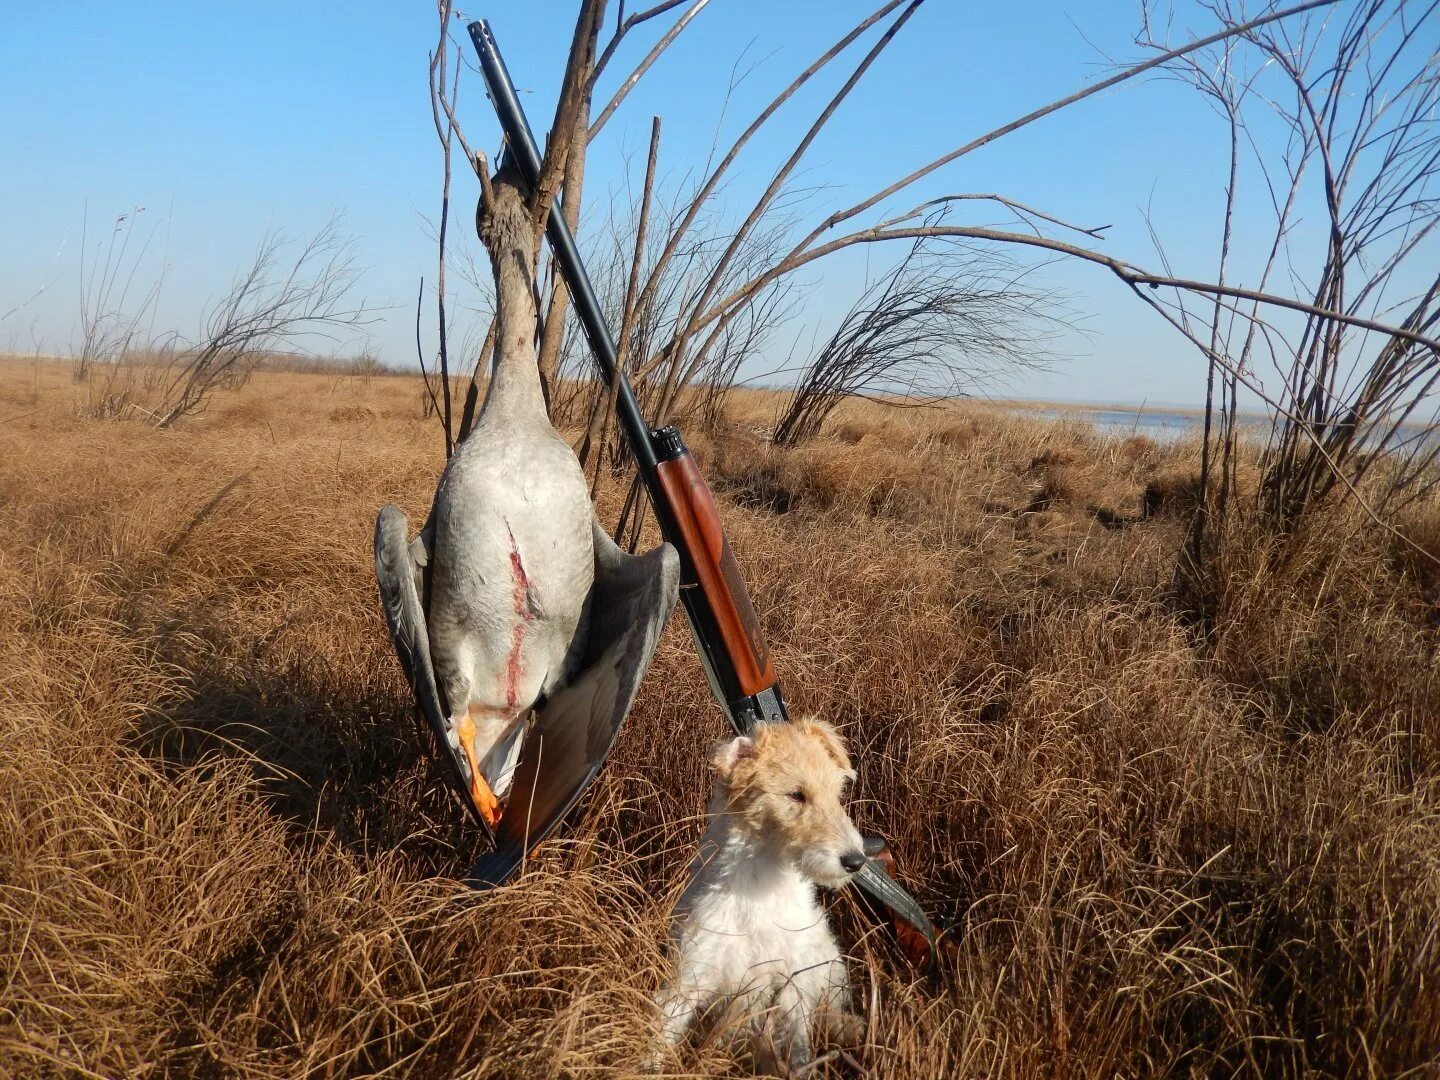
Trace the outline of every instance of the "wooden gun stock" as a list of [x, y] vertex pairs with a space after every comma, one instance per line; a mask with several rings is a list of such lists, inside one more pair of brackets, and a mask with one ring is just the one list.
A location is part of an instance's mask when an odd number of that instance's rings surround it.
[[774, 669], [757, 615], [719, 519], [715, 500], [695, 461], [675, 428], [669, 426], [650, 433], [655, 459], [652, 490], [666, 535], [671, 537], [681, 556], [682, 596], [714, 690], [725, 705], [733, 726], [743, 735], [758, 722], [786, 719]]
[[718, 632], [717, 641], [722, 645], [733, 672], [734, 686], [726, 688], [730, 696], [752, 696], [776, 685], [775, 673], [756, 613], [722, 527], [714, 498], [688, 449], [674, 458], [659, 461], [656, 472], [669, 514], [681, 538], [682, 586], [700, 590]]

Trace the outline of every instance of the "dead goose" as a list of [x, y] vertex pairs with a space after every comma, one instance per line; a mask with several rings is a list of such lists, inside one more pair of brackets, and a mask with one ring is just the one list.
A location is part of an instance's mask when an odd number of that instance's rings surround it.
[[529, 208], [510, 171], [502, 167], [478, 216], [496, 284], [498, 326], [492, 377], [479, 419], [445, 467], [425, 529], [408, 543], [408, 522], [398, 507], [386, 505], [378, 516], [375, 539], [376, 578], [391, 635], [421, 712], [449, 758], [465, 800], [494, 841], [494, 850], [470, 871], [475, 884], [498, 884], [572, 807], [605, 758], [654, 652], [659, 633], [678, 596], [679, 558], [667, 543], [638, 558], [621, 552], [595, 521], [583, 472], [569, 446], [549, 424], [534, 348], [537, 314], [533, 284], [535, 234]]

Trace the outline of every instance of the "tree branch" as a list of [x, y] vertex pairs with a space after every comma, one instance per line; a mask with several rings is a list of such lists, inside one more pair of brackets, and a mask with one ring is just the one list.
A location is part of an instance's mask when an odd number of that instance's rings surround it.
[[[692, 4], [663, 36], [622, 83], [612, 98], [588, 129], [587, 140], [593, 140], [629, 93], [660, 56], [709, 2], [709, 0], [695, 0]], [[592, 89], [595, 81], [618, 40], [618, 35], [612, 41], [601, 61], [596, 64], [595, 69], [587, 85], [587, 95]], [[652, 9], [652, 14], [659, 14], [677, 5], [680, 0], [661, 5], [656, 9]]]
[[605, 0], [582, 0], [562, 81], [555, 113], [537, 181], [531, 199], [531, 211], [537, 232], [542, 229], [558, 190], [567, 158], [576, 133], [576, 120], [584, 98], [591, 57], [590, 43], [598, 32], [599, 21], [603, 16]]

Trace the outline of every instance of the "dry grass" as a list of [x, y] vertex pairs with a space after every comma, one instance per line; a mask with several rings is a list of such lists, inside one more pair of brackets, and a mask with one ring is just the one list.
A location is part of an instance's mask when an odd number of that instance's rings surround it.
[[[794, 706], [837, 721], [858, 755], [860, 820], [884, 826], [917, 893], [954, 928], [943, 980], [915, 978], [841, 901], [837, 908], [872, 1022], [862, 1059], [875, 1076], [1396, 1075], [1433, 1068], [1440, 1045], [1440, 702], [1435, 579], [1425, 563], [1367, 537], [1343, 508], [1282, 558], [1251, 531], [1225, 537], [1215, 564], [1184, 586], [1212, 611], [1206, 633], [1176, 600], [1180, 497], [1144, 510], [1146, 486], [1194, 470], [1193, 448], [1099, 439], [1086, 429], [964, 409], [906, 413], [847, 407], [815, 446], [783, 455], [748, 433], [774, 404], [754, 394], [736, 399], [736, 428], [698, 438]], [[375, 509], [389, 499], [422, 516], [440, 464], [440, 440], [411, 379], [264, 374], [177, 432], [76, 419], [70, 376], [52, 365], [0, 364], [0, 1021], [0, 1076], [629, 1076], [644, 1053], [666, 909], [700, 829], [706, 750], [723, 728], [677, 618], [614, 757], [578, 825], [541, 854], [520, 883], [476, 902], [453, 882], [476, 848], [425, 754], [374, 599], [368, 546]], [[737, 1071], [717, 1050], [697, 1049], [671, 1064], [688, 1075]], [[1412, 510], [1415, 536], [1437, 542], [1440, 505]], [[613, 517], [620, 485], [606, 483], [602, 508]]]

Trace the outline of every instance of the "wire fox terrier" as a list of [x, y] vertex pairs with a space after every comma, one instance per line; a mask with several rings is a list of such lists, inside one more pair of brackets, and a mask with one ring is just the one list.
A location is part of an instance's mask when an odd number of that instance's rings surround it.
[[673, 935], [679, 965], [674, 980], [656, 998], [663, 1017], [663, 1041], [670, 1047], [680, 1042], [701, 1015], [711, 1018], [764, 1067], [795, 1069], [811, 1059], [811, 1030], [818, 1025], [828, 1041], [853, 1043], [862, 1025], [850, 1010], [848, 975], [815, 888], [842, 888], [865, 865], [862, 838], [840, 802], [847, 782], [855, 775], [842, 740], [828, 723], [804, 720], [794, 723], [760, 725], [750, 737], [740, 736], [719, 745], [711, 759], [717, 775], [710, 799], [708, 827], [692, 867], [693, 878], [675, 907]]

